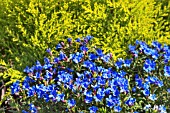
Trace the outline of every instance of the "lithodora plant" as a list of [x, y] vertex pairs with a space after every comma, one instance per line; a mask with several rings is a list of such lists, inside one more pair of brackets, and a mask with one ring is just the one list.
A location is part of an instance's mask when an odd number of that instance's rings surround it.
[[[98, 113], [129, 112], [135, 113], [146, 112], [156, 112], [165, 113], [169, 111], [170, 106], [168, 102], [170, 99], [170, 86], [169, 82], [170, 78], [170, 68], [169, 64], [170, 56], [170, 50], [169, 46], [161, 44], [155, 41], [150, 46], [141, 41], [136, 41], [136, 45], [129, 45], [128, 55], [127, 59], [120, 58], [116, 61], [114, 61], [111, 53], [105, 53], [99, 48], [91, 46], [93, 37], [91, 36], [86, 36], [86, 37], [73, 40], [69, 38], [65, 41], [58, 43], [55, 51], [47, 48], [48, 57], [44, 57], [44, 64], [37, 61], [34, 66], [25, 68], [24, 71], [27, 75], [23, 82], [17, 81], [11, 86], [11, 93], [10, 102], [11, 106], [15, 106], [17, 111], [21, 111], [24, 113], [42, 113], [46, 112], [51, 113], [57, 112], [82, 113], [93, 113], [100, 112]], [[18, 97], [13, 100], [13, 96]]]

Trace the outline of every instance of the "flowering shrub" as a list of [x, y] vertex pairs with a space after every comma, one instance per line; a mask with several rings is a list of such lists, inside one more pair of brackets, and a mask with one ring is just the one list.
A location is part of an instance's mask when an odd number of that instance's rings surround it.
[[170, 105], [167, 100], [170, 100], [170, 86], [169, 82], [170, 72], [170, 66], [169, 62], [170, 58], [170, 48], [166, 45], [162, 45], [156, 41], [150, 46], [141, 41], [136, 41], [136, 45], [129, 45], [128, 57], [125, 59], [120, 58], [114, 63], [111, 53], [104, 53], [101, 49], [91, 46], [92, 44], [91, 40], [93, 36], [87, 36], [82, 39], [78, 38], [75, 40], [68, 38], [67, 43], [61, 42], [56, 46], [56, 51], [52, 51], [51, 49], [46, 49], [49, 54], [49, 58], [45, 57], [42, 65], [38, 60], [33, 67], [25, 67], [24, 72], [28, 74], [23, 82], [16, 81], [11, 87], [11, 94], [18, 97], [10, 101], [10, 104], [17, 103], [21, 106], [15, 106], [18, 110], [24, 113], [30, 112], [32, 113], [51, 112], [49, 113], [58, 112], [75, 112], [84, 113], [88, 112], [93, 113], [100, 112], [104, 113], [113, 112], [135, 112], [133, 113], [142, 112], [157, 112], [166, 113]]

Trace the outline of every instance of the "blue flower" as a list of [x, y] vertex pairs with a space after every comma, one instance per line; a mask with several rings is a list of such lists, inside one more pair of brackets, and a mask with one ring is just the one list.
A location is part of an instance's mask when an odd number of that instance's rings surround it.
[[40, 70], [41, 72], [42, 68], [42, 67], [39, 61], [37, 59], [36, 63], [35, 68], [36, 71]]
[[60, 61], [68, 59], [67, 58], [67, 56], [61, 51], [60, 50], [59, 59]]
[[157, 85], [160, 87], [164, 86], [163, 81], [157, 81]]
[[145, 42], [141, 41], [139, 41], [140, 48], [143, 50], [146, 48], [148, 48], [148, 46]]
[[26, 67], [23, 71], [26, 73], [30, 73], [30, 70], [28, 66], [26, 66]]
[[78, 39], [77, 37], [76, 42], [80, 42], [81, 41], [79, 37]]
[[111, 88], [109, 87], [105, 89], [105, 94], [108, 95], [111, 93]]
[[91, 103], [93, 99], [92, 91], [90, 90], [85, 90], [84, 93], [85, 97], [86, 95], [85, 99], [85, 103]]
[[49, 94], [45, 93], [47, 94], [43, 94], [45, 95], [43, 96], [45, 101], [47, 102], [51, 101], [50, 100]]
[[91, 87], [95, 90], [97, 90], [100, 86], [101, 85], [95, 84], [96, 85], [91, 84]]
[[34, 69], [34, 67], [29, 68], [27, 65], [26, 67], [23, 71], [26, 73], [33, 73]]
[[38, 96], [38, 98], [43, 98], [43, 96], [44, 96], [46, 92], [45, 93], [46, 89], [46, 85], [45, 87], [44, 84], [39, 84], [41, 85], [36, 85], [36, 92]]
[[119, 58], [116, 62], [115, 65], [117, 69], [118, 69], [122, 68], [123, 62], [124, 62], [123, 59]]
[[52, 79], [53, 73], [52, 73], [47, 70], [46, 71], [45, 79], [47, 80]]
[[113, 77], [111, 76], [111, 72], [107, 69], [103, 69], [102, 77], [106, 79]]
[[20, 91], [20, 86], [19, 85], [20, 83], [18, 79], [16, 82], [14, 82], [10, 88], [11, 88], [11, 94], [14, 94]]
[[28, 109], [32, 112], [30, 113], [37, 113], [37, 109], [33, 104], [29, 104], [30, 108]]
[[120, 98], [116, 97], [112, 96], [114, 95], [109, 95], [109, 98], [106, 98], [106, 106], [110, 108], [111, 108], [117, 105], [120, 105]]
[[113, 96], [118, 97], [119, 97], [120, 92], [117, 87], [118, 86], [111, 86], [111, 89]]
[[88, 50], [88, 48], [87, 47], [83, 45], [83, 46], [80, 47], [80, 50], [84, 52], [87, 52]]
[[159, 86], [160, 87], [164, 86], [163, 85], [163, 82], [161, 81], [156, 77], [152, 77], [148, 76], [145, 80], [146, 81], [150, 83], [150, 84], [154, 84]]
[[153, 84], [157, 83], [158, 82], [158, 78], [156, 77], [152, 77], [148, 76], [145, 80], [145, 81], [150, 83]]
[[84, 79], [84, 74], [78, 73], [77, 71], [76, 75], [77, 73], [78, 78], [82, 78], [83, 77]]
[[121, 112], [122, 108], [119, 106], [114, 106], [114, 111], [117, 112]]
[[167, 92], [170, 93], [170, 88], [169, 89], [168, 87]]
[[91, 103], [93, 101], [93, 97], [86, 96], [85, 99], [85, 103]]
[[96, 106], [91, 106], [93, 107], [89, 107], [90, 113], [96, 113], [98, 109]]
[[143, 69], [147, 72], [151, 72], [151, 71], [155, 70], [156, 64], [153, 60], [147, 59], [146, 58]]
[[97, 65], [96, 70], [98, 73], [102, 72], [104, 68], [102, 66], [98, 66]]
[[124, 61], [124, 66], [126, 67], [130, 67], [130, 66], [132, 62], [132, 60], [127, 59], [125, 60]]
[[119, 73], [118, 75], [118, 72], [114, 71], [111, 72], [113, 77], [114, 78], [118, 77]]
[[145, 82], [143, 85], [143, 89], [149, 89], [150, 85], [149, 82]]
[[82, 43], [87, 44], [93, 37], [89, 35], [85, 37], [84, 38], [84, 42]]
[[157, 94], [150, 94], [149, 99], [153, 101], [157, 100], [156, 95]]
[[120, 87], [120, 92], [129, 92], [128, 85], [128, 80], [124, 78], [119, 77], [121, 78], [117, 78], [116, 77], [117, 83]]
[[108, 63], [110, 59], [110, 54], [106, 54], [108, 55], [104, 55], [100, 58], [105, 62]]
[[147, 55], [151, 55], [152, 51], [152, 49], [146, 46], [146, 47], [143, 48], [144, 53]]
[[58, 71], [58, 77], [59, 81], [64, 83], [68, 83], [73, 79], [73, 75], [70, 74], [65, 71]]
[[57, 44], [56, 48], [57, 50], [63, 48], [61, 44], [59, 44], [61, 43]]
[[28, 76], [26, 76], [24, 80], [25, 81], [29, 83], [34, 83], [36, 81], [34, 80]]
[[168, 45], [164, 44], [163, 49], [164, 52], [168, 52], [170, 50]]
[[55, 62], [53, 63], [59, 63], [60, 59], [61, 58], [55, 57], [53, 61]]
[[65, 94], [63, 93], [59, 94], [58, 94], [56, 98], [58, 102], [60, 101], [64, 101]]
[[160, 112], [161, 113], [168, 113], [166, 111], [166, 107], [163, 105], [159, 105], [158, 109]]
[[137, 77], [136, 75], [135, 82], [136, 84], [139, 89], [143, 87], [142, 81], [143, 82], [141, 78], [137, 78]]
[[149, 104], [145, 106], [144, 109], [145, 110], [147, 110], [151, 108], [151, 105]]
[[136, 46], [129, 45], [128, 47], [130, 51], [130, 52], [134, 52], [136, 50]]
[[[44, 60], [45, 64], [49, 64], [50, 62], [50, 60], [49, 59], [45, 57]], [[35, 65], [40, 65], [40, 64], [37, 60], [37, 64]]]
[[81, 66], [83, 66], [90, 69], [91, 71], [95, 71], [96, 69], [96, 64], [94, 62], [87, 60], [85, 61], [84, 61], [83, 65]]
[[88, 35], [83, 39], [87, 39], [89, 41], [94, 38], [93, 36], [89, 35]]
[[97, 81], [98, 85], [104, 86], [106, 83], [106, 79], [98, 78], [97, 77]]
[[22, 88], [25, 89], [29, 89], [30, 85], [29, 84], [25, 79], [22, 84]]
[[72, 40], [71, 38], [67, 38], [67, 42], [70, 44]]
[[36, 94], [35, 87], [29, 87], [29, 89], [27, 93], [28, 97], [30, 97], [34, 96], [35, 92]]
[[89, 60], [95, 60], [99, 57], [95, 54], [91, 53], [87, 56], [89, 56]]
[[71, 100], [68, 100], [68, 106], [70, 107], [74, 107], [76, 103], [77, 102], [73, 99], [69, 99]]
[[44, 58], [44, 61], [45, 63], [43, 67], [44, 69], [48, 69], [52, 68], [52, 66], [54, 65], [50, 64], [50, 60], [48, 58]]
[[47, 89], [49, 92], [53, 90], [55, 90], [56, 85], [52, 84], [53, 85], [49, 85], [48, 84]]
[[22, 113], [29, 113], [27, 111], [23, 110], [22, 109]]
[[133, 106], [136, 101], [136, 99], [134, 98], [130, 98], [124, 103], [129, 106]]
[[121, 86], [120, 87], [120, 92], [123, 92], [128, 93], [129, 92], [128, 85], [123, 85]]
[[85, 90], [84, 93], [84, 95], [89, 97], [93, 97], [92, 92], [91, 90]]
[[169, 77], [170, 77], [170, 66], [164, 66], [164, 76]]
[[120, 77], [124, 77], [127, 73], [125, 71], [121, 70], [119, 73]]
[[81, 53], [78, 52], [74, 54], [70, 54], [70, 59], [73, 60], [74, 63], [79, 63], [84, 56], [84, 55], [81, 51]]
[[141, 79], [140, 78], [138, 74], [135, 74], [135, 80]]
[[55, 101], [57, 96], [58, 96], [58, 95], [55, 89], [51, 89], [49, 92], [49, 94], [50, 92], [49, 97], [53, 99], [53, 101]]
[[86, 82], [82, 82], [81, 85], [84, 89], [87, 89], [90, 83], [87, 81]]
[[157, 59], [158, 59], [159, 55], [159, 54], [157, 50], [151, 50], [151, 54], [152, 58]]
[[98, 102], [102, 100], [105, 95], [105, 89], [103, 88], [99, 88], [97, 91], [97, 93], [94, 97], [95, 101]]
[[164, 61], [167, 61], [164, 63], [168, 63], [168, 62], [170, 59], [170, 50], [167, 50], [164, 55]]
[[[129, 45], [128, 47], [130, 52], [136, 57], [138, 57], [138, 51], [136, 50], [136, 46]], [[137, 41], [136, 40], [136, 42], [137, 42]]]
[[99, 57], [102, 57], [104, 55], [101, 49], [96, 49], [96, 52]]
[[136, 87], [133, 87], [132, 90], [134, 92], [136, 92]]
[[37, 79], [40, 78], [41, 74], [41, 72], [37, 71], [35, 74]]
[[155, 41], [153, 41], [152, 44], [152, 46], [156, 48], [157, 50], [161, 50], [162, 48], [161, 49], [162, 46], [159, 42]]
[[170, 61], [168, 59], [164, 59], [164, 63], [166, 64]]
[[42, 67], [45, 69], [49, 69], [52, 68], [53, 65], [51, 64], [46, 64]]
[[140, 42], [142, 41], [136, 40], [135, 43], [136, 45], [140, 45]]
[[143, 93], [145, 96], [149, 96], [150, 92], [149, 89], [145, 89], [144, 88]]
[[74, 72], [75, 71], [70, 68], [66, 68], [67, 72], [70, 73]]
[[51, 51], [51, 49], [49, 48], [45, 51], [48, 53], [52, 52]]

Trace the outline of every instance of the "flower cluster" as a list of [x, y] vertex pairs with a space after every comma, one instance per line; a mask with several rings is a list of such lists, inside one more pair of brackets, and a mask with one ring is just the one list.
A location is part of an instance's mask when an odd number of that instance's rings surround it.
[[[20, 86], [18, 81], [11, 86], [11, 93], [14, 94], [18, 93], [29, 98], [33, 103], [29, 103], [31, 109], [25, 109], [23, 112], [25, 113], [31, 110], [31, 113], [35, 113], [40, 110], [46, 108], [41, 107], [42, 102], [40, 101], [45, 100], [45, 104], [53, 103], [52, 112], [56, 111], [60, 112], [64, 110], [66, 112], [78, 112], [82, 113], [88, 111], [91, 113], [102, 112], [106, 111], [109, 112], [133, 112], [135, 113], [144, 111], [151, 111], [155, 110], [158, 112], [166, 113], [166, 107], [164, 106], [169, 103], [163, 103], [160, 98], [169, 94], [169, 86], [168, 82], [170, 74], [169, 58], [170, 48], [166, 45], [162, 46], [159, 42], [153, 42], [151, 48], [144, 42], [140, 41], [136, 41], [136, 45], [129, 45], [129, 58], [125, 59], [120, 58], [114, 62], [111, 53], [106, 54], [99, 48], [93, 47], [91, 43], [92, 36], [87, 36], [82, 39], [79, 38], [74, 41], [70, 38], [67, 39], [67, 42], [62, 42], [56, 45], [56, 52], [52, 52], [51, 49], [46, 49], [50, 56], [50, 58], [44, 57], [44, 64], [41, 64], [38, 60], [33, 67], [25, 67], [24, 72], [28, 74], [28, 75], [21, 84], [23, 84]], [[161, 93], [157, 91], [162, 91], [165, 93]], [[168, 95], [165, 100], [169, 98]]]

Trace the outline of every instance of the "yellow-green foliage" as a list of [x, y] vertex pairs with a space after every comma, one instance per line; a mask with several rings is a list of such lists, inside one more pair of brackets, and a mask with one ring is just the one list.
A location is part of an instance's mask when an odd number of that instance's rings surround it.
[[21, 75], [24, 74], [19, 71], [11, 68], [10, 69], [9, 65], [4, 62], [4, 60], [0, 59], [0, 78], [2, 82], [2, 79], [4, 83], [5, 81], [5, 86], [9, 86], [10, 85], [17, 80], [23, 80], [24, 78], [25, 77]]
[[41, 59], [45, 54], [45, 49], [49, 47], [54, 47], [57, 43], [59, 41], [69, 37], [75, 38], [87, 35], [87, 34], [91, 35], [95, 37], [95, 44], [102, 47], [105, 52], [109, 51], [113, 53], [115, 59], [118, 57], [122, 57], [126, 55], [125, 51], [129, 44], [133, 44], [136, 39], [142, 40], [150, 43], [153, 40], [157, 40], [162, 43], [166, 42], [166, 43], [170, 44], [170, 2], [159, 0], [9, 0], [8, 2], [4, 2], [5, 5], [3, 14], [5, 14], [5, 16], [0, 15], [1, 20], [0, 21], [4, 25], [5, 31], [5, 36], [0, 34], [1, 38], [0, 41], [3, 42], [0, 46], [4, 46], [3, 52], [6, 56], [5, 62], [8, 59], [12, 59], [12, 63], [14, 63], [15, 68], [21, 70], [27, 65], [31, 65], [37, 59]]

